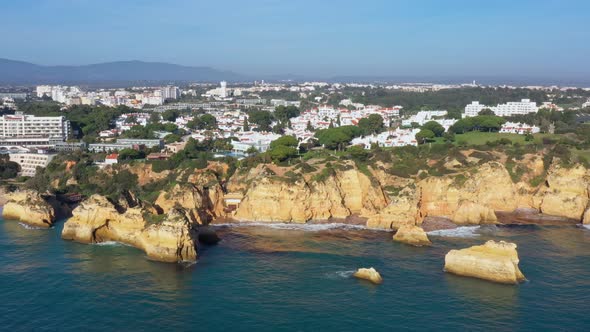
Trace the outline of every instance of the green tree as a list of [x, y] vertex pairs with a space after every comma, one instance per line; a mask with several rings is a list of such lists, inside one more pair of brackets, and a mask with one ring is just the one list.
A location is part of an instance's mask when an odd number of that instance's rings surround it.
[[262, 111], [256, 110], [258, 111], [253, 111], [249, 113], [249, 122], [257, 125], [258, 132], [259, 131], [271, 131], [271, 125], [273, 121], [273, 117], [271, 113], [267, 111]]
[[355, 160], [363, 162], [367, 160], [369, 156], [369, 152], [368, 151], [364, 149], [364, 147], [357, 145], [356, 145], [349, 147], [347, 150], [353, 160]]
[[384, 131], [384, 122], [382, 117], [378, 114], [370, 114], [367, 118], [363, 118], [359, 120], [358, 127], [362, 130], [365, 135], [374, 134]]
[[290, 119], [294, 117], [296, 117], [300, 115], [300, 109], [295, 106], [285, 106], [281, 105], [275, 108], [275, 110], [274, 115], [276, 119], [282, 122], [286, 122]]
[[275, 148], [279, 146], [296, 147], [298, 146], [299, 142], [294, 136], [287, 135], [279, 138], [275, 140], [270, 143], [270, 149]]
[[152, 112], [150, 115], [149, 122], [152, 123], [159, 123], [161, 119], [161, 118], [160, 114], [156, 112]]
[[415, 137], [419, 144], [423, 144], [434, 139], [435, 135], [431, 130], [427, 129], [422, 129], [421, 131], [417, 133]]
[[163, 120], [168, 121], [174, 122], [178, 117], [180, 114], [178, 110], [172, 109], [171, 110], [167, 110], [162, 113], [162, 116]]
[[249, 125], [248, 118], [245, 118], [243, 124], [243, 131], [246, 131], [244, 132], [250, 131], [250, 127]]
[[182, 140], [182, 138], [180, 135], [174, 134], [169, 134], [164, 137], [164, 139], [165, 143], [169, 144], [171, 143], [178, 142]]
[[492, 110], [488, 108], [485, 108], [481, 110], [478, 114], [479, 115], [489, 115], [494, 116], [495, 114]]
[[428, 121], [420, 128], [423, 130], [428, 130], [432, 131], [435, 135], [437, 137], [441, 137], [445, 131], [444, 127], [437, 122], [435, 121]]
[[282, 162], [287, 160], [298, 155], [298, 150], [292, 147], [287, 146], [283, 146], [281, 145], [267, 151], [272, 161], [276, 163]]
[[118, 160], [121, 161], [132, 160], [137, 159], [141, 159], [145, 158], [145, 152], [136, 150], [135, 149], [125, 148], [127, 149], [122, 149], [119, 153]]

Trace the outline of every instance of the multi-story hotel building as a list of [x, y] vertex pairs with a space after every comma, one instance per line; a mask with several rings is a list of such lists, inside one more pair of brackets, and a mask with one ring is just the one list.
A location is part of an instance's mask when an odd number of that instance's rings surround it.
[[69, 137], [70, 133], [70, 123], [64, 116], [46, 117], [39, 117], [32, 115], [17, 114], [13, 115], [5, 115], [0, 117], [0, 138], [12, 138], [43, 137], [59, 138], [63, 141]]
[[[538, 108], [535, 102], [531, 101], [528, 99], [523, 99], [519, 102], [509, 102], [505, 104], [499, 104], [494, 107], [489, 107], [493, 111], [496, 116], [504, 116], [521, 115], [530, 113], [534, 113], [538, 112]], [[480, 111], [488, 107], [476, 101], [475, 101], [465, 107], [464, 117], [473, 117], [478, 115]]]
[[9, 156], [10, 160], [19, 164], [21, 168], [19, 175], [33, 177], [36, 173], [37, 167], [45, 168], [49, 163], [55, 156], [57, 154], [39, 153], [10, 153]]

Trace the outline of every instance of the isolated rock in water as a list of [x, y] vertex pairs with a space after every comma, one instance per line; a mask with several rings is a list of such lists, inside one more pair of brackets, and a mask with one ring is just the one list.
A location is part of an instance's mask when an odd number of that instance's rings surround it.
[[354, 273], [354, 277], [361, 279], [362, 279], [368, 280], [375, 284], [381, 284], [383, 280], [379, 273], [373, 268], [369, 268], [360, 268]]
[[8, 201], [4, 206], [2, 214], [3, 218], [15, 220], [34, 226], [47, 228], [53, 225], [55, 218], [55, 212], [52, 206], [42, 198], [40, 194], [37, 192], [29, 190], [24, 190], [5, 195]]
[[500, 283], [513, 284], [526, 280], [518, 266], [519, 260], [516, 248], [516, 244], [502, 241], [496, 242], [491, 240], [482, 245], [474, 246], [469, 248], [458, 250], [451, 250], [445, 257], [445, 264], [444, 271], [463, 276], [478, 278]]
[[393, 237], [393, 240], [399, 242], [415, 246], [427, 246], [431, 245], [431, 241], [428, 239], [427, 235], [424, 230], [420, 227], [413, 225], [409, 224], [400, 226], [399, 228]]

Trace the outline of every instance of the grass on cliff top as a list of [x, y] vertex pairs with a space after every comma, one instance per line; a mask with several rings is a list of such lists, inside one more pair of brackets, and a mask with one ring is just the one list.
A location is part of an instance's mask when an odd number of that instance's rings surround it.
[[[476, 145], [483, 145], [490, 141], [496, 141], [504, 138], [512, 141], [512, 143], [526, 144], [535, 143], [542, 143], [542, 139], [545, 137], [551, 138], [557, 140], [564, 135], [546, 134], [533, 134], [534, 140], [532, 141], [525, 141], [525, 135], [490, 132], [482, 132], [474, 131], [461, 134], [456, 134], [454, 144], [457, 145], [463, 144]], [[439, 136], [434, 143], [444, 143], [443, 138]]]

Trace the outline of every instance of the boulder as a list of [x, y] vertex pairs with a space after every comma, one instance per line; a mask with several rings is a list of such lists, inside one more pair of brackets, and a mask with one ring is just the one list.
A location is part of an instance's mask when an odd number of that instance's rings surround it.
[[474, 246], [469, 248], [458, 250], [451, 250], [445, 257], [445, 264], [444, 271], [463, 276], [472, 277], [500, 283], [511, 284], [516, 284], [526, 279], [518, 267], [519, 260], [516, 248], [516, 244], [502, 241], [496, 242], [491, 240], [482, 245]]
[[379, 273], [372, 267], [370, 268], [360, 268], [354, 273], [354, 277], [367, 280], [375, 284], [381, 284], [383, 280]]
[[4, 205], [2, 213], [3, 218], [9, 220], [15, 220], [37, 227], [48, 228], [52, 226], [55, 221], [55, 210], [39, 193], [31, 190], [24, 190], [5, 195], [8, 202]]
[[432, 244], [424, 230], [420, 227], [413, 225], [402, 225], [397, 231], [393, 237], [393, 240], [399, 242], [415, 246], [428, 246]]

